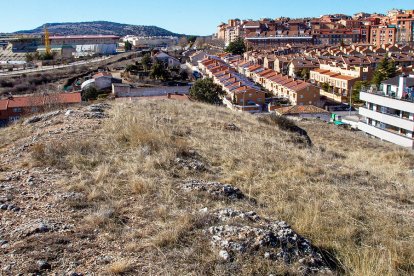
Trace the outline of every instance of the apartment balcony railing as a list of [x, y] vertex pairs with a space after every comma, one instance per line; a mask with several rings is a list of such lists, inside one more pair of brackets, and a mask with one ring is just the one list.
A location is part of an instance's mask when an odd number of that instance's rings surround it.
[[386, 141], [410, 148], [413, 148], [414, 144], [414, 139], [405, 135], [403, 135], [393, 130], [381, 128], [379, 127], [370, 125], [365, 122], [359, 122], [358, 127], [358, 129]]
[[398, 100], [414, 103], [414, 92], [408, 93], [406, 97], [399, 98], [399, 97], [392, 95], [386, 94], [386, 93], [382, 91], [378, 91], [377, 89], [369, 88], [364, 88], [364, 86], [361, 90], [361, 92], [367, 93], [371, 94], [388, 98]]

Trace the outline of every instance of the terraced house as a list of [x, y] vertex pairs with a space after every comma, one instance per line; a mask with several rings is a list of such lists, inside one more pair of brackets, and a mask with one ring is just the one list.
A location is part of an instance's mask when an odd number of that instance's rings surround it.
[[310, 83], [283, 75], [271, 69], [267, 69], [259, 65], [249, 65], [249, 62], [241, 60], [237, 63], [234, 63], [233, 66], [236, 67], [239, 72], [258, 84], [270, 91], [274, 96], [287, 99], [293, 105], [313, 105], [317, 106], [320, 105], [320, 97], [319, 88]]
[[321, 89], [321, 95], [338, 102], [347, 102], [351, 92], [352, 88], [355, 84], [356, 81], [364, 81], [372, 79], [373, 70], [369, 67], [353, 66], [346, 65], [348, 64], [338, 66], [335, 64], [321, 64], [319, 68], [310, 71], [310, 81], [315, 84], [321, 87], [323, 87], [326, 83], [329, 87], [328, 91]]
[[225, 59], [229, 61], [232, 59], [225, 56], [209, 56], [199, 62], [199, 70], [206, 76], [212, 78], [215, 83], [221, 86], [226, 93], [225, 97], [222, 99], [225, 105], [232, 109], [249, 112], [261, 112], [264, 104], [265, 104], [265, 92], [260, 90], [256, 85], [244, 76], [240, 74], [232, 67], [223, 60]]

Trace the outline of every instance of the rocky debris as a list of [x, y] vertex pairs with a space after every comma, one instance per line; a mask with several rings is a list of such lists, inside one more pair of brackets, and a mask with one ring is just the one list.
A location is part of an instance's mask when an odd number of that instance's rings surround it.
[[7, 211], [12, 211], [17, 212], [21, 210], [21, 208], [12, 204], [1, 204], [0, 206], [0, 210], [6, 211], [9, 210]]
[[67, 117], [72, 115], [73, 113], [74, 115], [74, 110], [68, 110], [65, 112], [65, 116]]
[[8, 248], [9, 246], [9, 242], [6, 240], [0, 240], [0, 248]]
[[45, 270], [51, 270], [52, 267], [51, 266], [47, 261], [43, 260], [40, 260], [36, 262], [37, 267], [40, 271]]
[[61, 194], [58, 196], [58, 200], [61, 201], [78, 201], [82, 202], [82, 201], [86, 200], [86, 196], [82, 193], [74, 192], [66, 192], [68, 193]]
[[227, 221], [231, 219], [240, 219], [252, 221], [259, 221], [260, 217], [254, 212], [252, 211], [246, 212], [230, 209], [232, 208], [227, 208], [218, 211], [214, 213], [214, 217], [218, 218], [220, 222], [221, 221]]
[[226, 261], [230, 259], [230, 257], [229, 253], [225, 250], [221, 250], [219, 253], [219, 255], [222, 259]]
[[302, 274], [320, 273], [323, 272], [330, 273], [330, 270], [317, 250], [309, 241], [299, 235], [284, 221], [273, 221], [261, 218], [252, 211], [246, 212], [230, 209], [222, 209], [211, 214], [217, 220], [217, 225], [210, 227], [207, 232], [211, 235], [211, 244], [217, 250], [220, 257], [226, 261], [232, 261], [240, 254], [248, 254], [257, 256], [277, 262], [283, 262], [289, 265], [295, 264], [299, 267]]
[[239, 132], [240, 130], [241, 132], [241, 129], [233, 123], [225, 123], [224, 125], [224, 129], [226, 130]]
[[193, 150], [189, 150], [180, 153], [175, 160], [175, 164], [181, 169], [185, 169], [187, 170], [199, 172], [203, 172], [207, 170], [207, 168], [206, 164], [202, 161], [201, 162], [202, 157], [195, 151]]
[[27, 178], [26, 183], [29, 185], [34, 185], [35, 183], [34, 184], [35, 180], [35, 177], [31, 175]]
[[209, 182], [198, 180], [192, 180], [184, 183], [183, 185], [183, 189], [188, 192], [192, 191], [196, 191], [206, 193], [214, 197], [235, 200], [239, 200], [247, 198], [239, 189], [233, 186], [227, 184], [223, 184], [218, 182]]
[[39, 115], [36, 115], [29, 118], [24, 121], [24, 124], [27, 125], [35, 123], [42, 121], [46, 121], [53, 117], [54, 117], [60, 114], [60, 111], [53, 111], [55, 112], [51, 112]]
[[97, 104], [93, 104], [87, 107], [87, 109], [91, 112], [104, 112], [105, 110], [110, 108], [110, 105], [108, 104], [103, 103], [99, 103]]
[[105, 265], [111, 263], [113, 260], [114, 259], [110, 256], [99, 256], [96, 261], [98, 263], [96, 264]]
[[67, 230], [71, 227], [70, 226], [64, 225], [58, 223], [54, 223], [48, 222], [41, 220], [34, 220], [36, 221], [29, 222], [17, 227], [11, 232], [11, 236], [23, 238], [24, 237], [32, 236], [32, 235], [45, 233], [49, 232], [53, 232], [61, 230], [62, 231]]

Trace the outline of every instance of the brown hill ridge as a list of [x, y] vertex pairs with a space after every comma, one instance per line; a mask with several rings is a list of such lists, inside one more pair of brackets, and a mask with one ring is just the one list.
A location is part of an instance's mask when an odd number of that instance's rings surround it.
[[0, 130], [0, 270], [2, 275], [30, 274], [85, 275], [271, 275], [296, 275], [323, 274], [370, 275], [413, 274], [414, 177], [413, 173], [414, 161], [412, 152], [345, 130], [317, 121], [301, 121], [295, 124], [307, 134], [306, 138], [290, 131], [282, 121], [231, 112], [226, 109], [188, 102], [160, 101], [144, 101], [130, 104], [113, 103], [79, 107], [45, 114]]

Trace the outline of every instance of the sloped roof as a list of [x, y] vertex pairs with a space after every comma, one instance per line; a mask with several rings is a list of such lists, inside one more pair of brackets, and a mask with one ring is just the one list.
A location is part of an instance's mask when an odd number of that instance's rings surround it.
[[0, 110], [6, 110], [9, 108], [21, 108], [28, 107], [41, 106], [49, 104], [62, 104], [81, 103], [81, 95], [78, 91], [77, 93], [59, 93], [37, 96], [23, 96], [15, 97], [7, 99], [0, 100]]
[[302, 105], [304, 106], [298, 105], [294, 105], [296, 106], [291, 106], [278, 108], [275, 110], [278, 114], [283, 115], [291, 115], [310, 114], [317, 114], [324, 113], [328, 114], [329, 112], [313, 105]]

